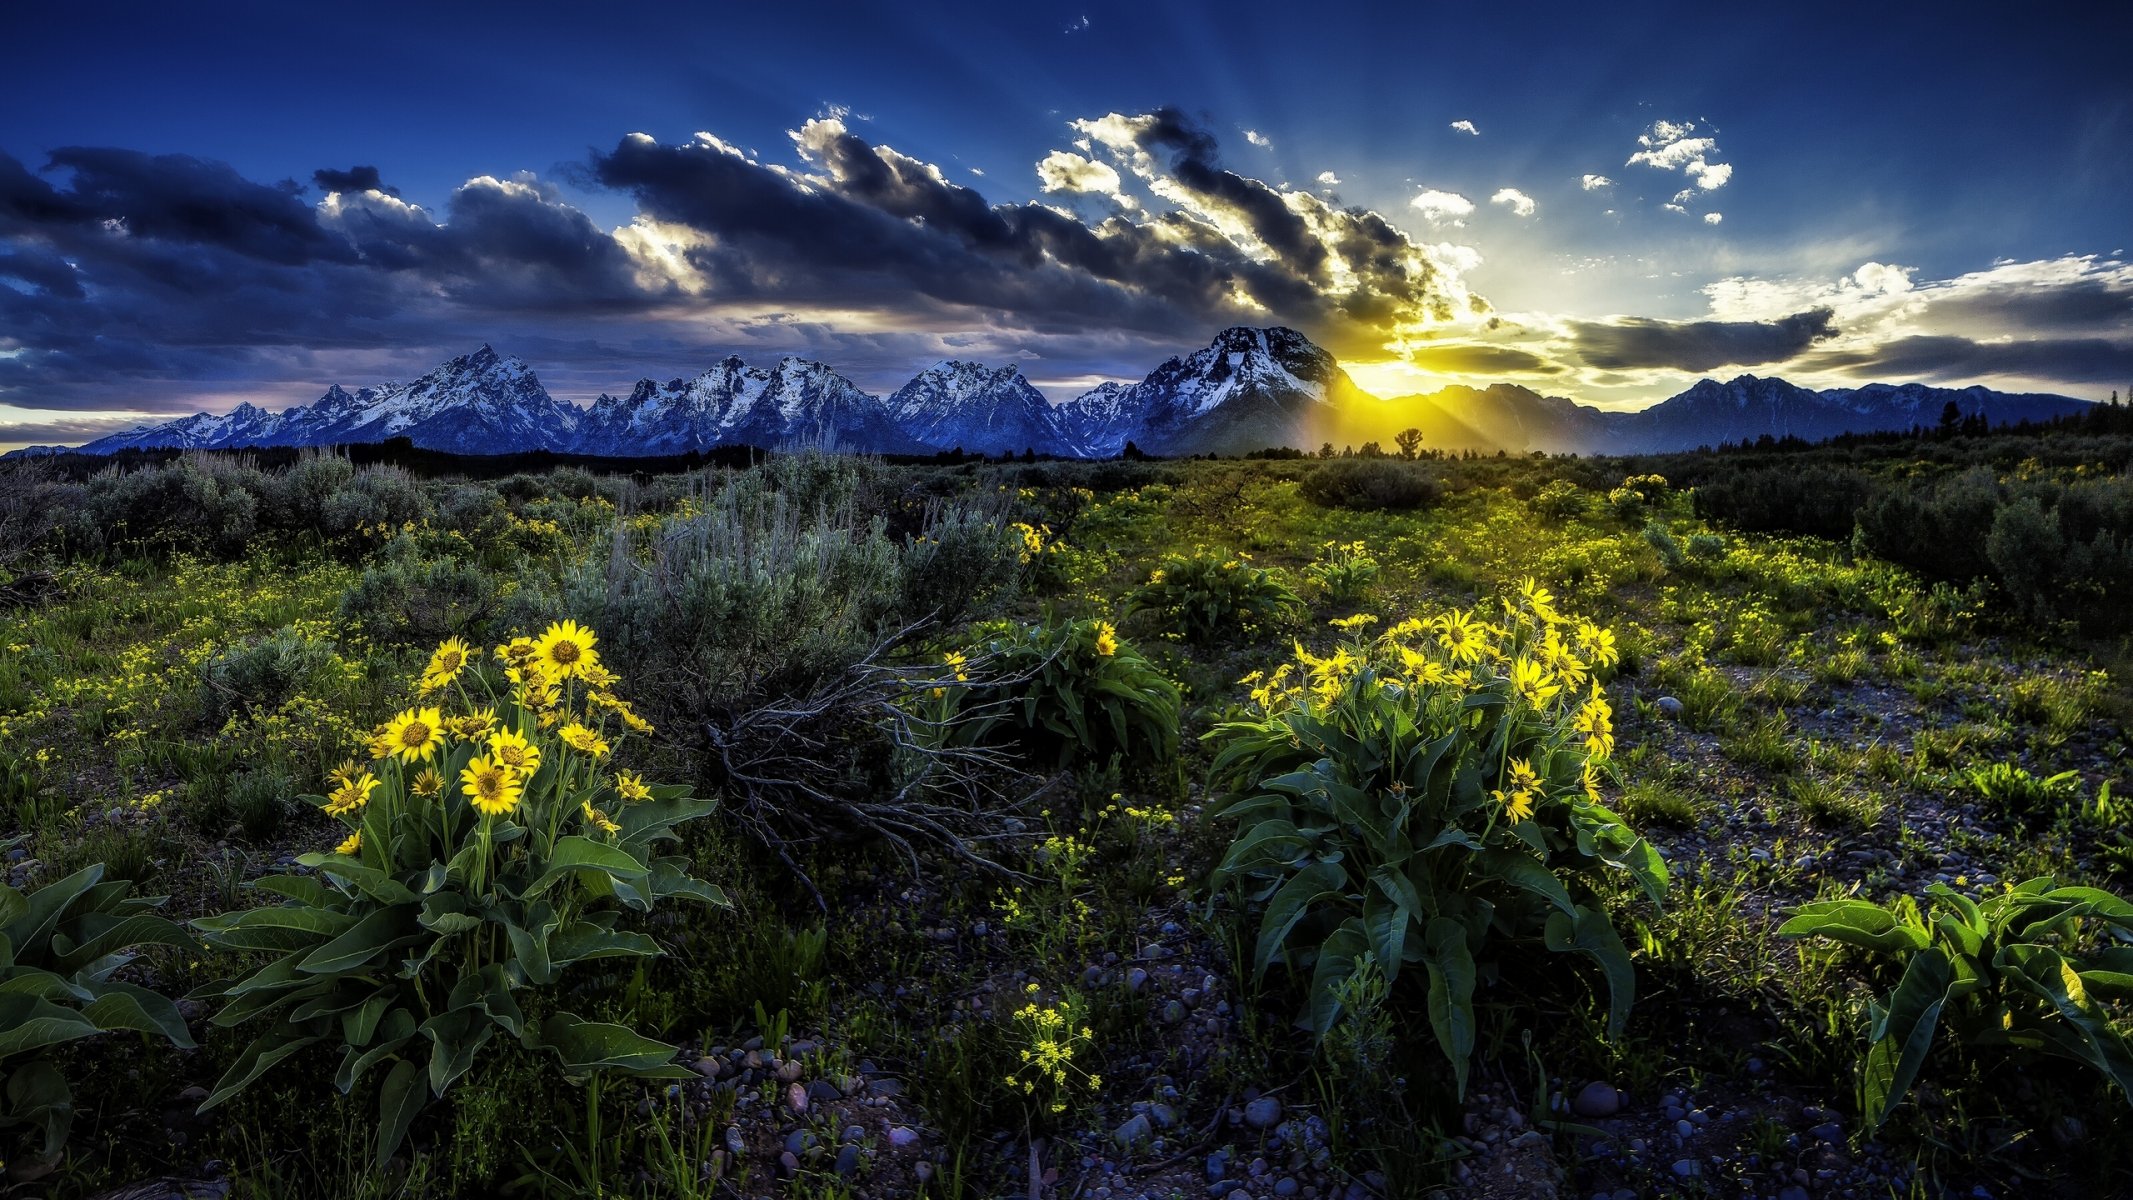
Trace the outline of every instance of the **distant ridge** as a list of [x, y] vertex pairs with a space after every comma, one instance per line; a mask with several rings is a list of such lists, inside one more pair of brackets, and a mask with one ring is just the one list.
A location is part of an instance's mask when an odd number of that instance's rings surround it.
[[886, 398], [870, 394], [824, 364], [789, 356], [766, 370], [731, 356], [692, 379], [640, 380], [626, 396], [603, 395], [587, 409], [553, 399], [526, 364], [485, 345], [410, 382], [347, 390], [336, 383], [314, 402], [275, 413], [247, 403], [223, 415], [197, 414], [108, 436], [78, 448], [90, 455], [149, 448], [222, 449], [376, 443], [403, 436], [418, 448], [476, 455], [536, 451], [621, 457], [675, 455], [743, 445], [771, 448], [805, 442], [878, 453], [927, 453], [939, 450], [1109, 458], [1131, 444], [1152, 455], [1239, 454], [1282, 445], [1301, 449], [1389, 440], [1400, 428], [1420, 428], [1426, 447], [1456, 451], [1659, 453], [1773, 436], [1815, 441], [1846, 433], [1888, 432], [1936, 424], [1947, 405], [1996, 425], [2056, 418], [2085, 410], [2092, 403], [2062, 396], [1908, 384], [1814, 391], [1776, 378], [1703, 379], [1675, 396], [1636, 413], [1603, 410], [1505, 383], [1382, 399], [1360, 390], [1332, 355], [1292, 329], [1239, 327], [1222, 330], [1207, 347], [1164, 362], [1136, 384], [1106, 383], [1062, 403], [1048, 400], [1015, 368], [948, 360], [929, 367]]

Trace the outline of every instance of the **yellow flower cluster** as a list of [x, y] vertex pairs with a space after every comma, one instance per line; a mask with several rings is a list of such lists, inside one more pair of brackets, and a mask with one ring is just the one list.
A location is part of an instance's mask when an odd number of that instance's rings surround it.
[[1100, 620], [1094, 625], [1096, 634], [1094, 647], [1098, 655], [1111, 658], [1117, 652], [1119, 645], [1116, 628], [1109, 622]]
[[[413, 775], [397, 775], [414, 795], [435, 799], [443, 795], [447, 782], [437, 771], [452, 742], [475, 745], [479, 751], [458, 771], [458, 791], [483, 818], [507, 817], [517, 812], [544, 760], [542, 744], [517, 728], [504, 727], [494, 703], [475, 708], [470, 700], [466, 711], [447, 714], [444, 705], [419, 703], [394, 715], [371, 734], [368, 747], [376, 770], [349, 762], [332, 772], [325, 811], [336, 818], [358, 814], [385, 781], [379, 774], [386, 765]], [[600, 726], [599, 713], [612, 714], [630, 731], [649, 733], [653, 727], [611, 689], [618, 679], [600, 663], [595, 633], [571, 620], [554, 623], [537, 638], [517, 637], [493, 650], [513, 686], [512, 698], [565, 747], [597, 761], [607, 758], [614, 748]], [[487, 686], [475, 669], [475, 655], [466, 643], [455, 637], [438, 646], [414, 683], [417, 694], [426, 699], [449, 690], [464, 695]], [[626, 804], [651, 800], [651, 787], [636, 772], [619, 771], [612, 778], [613, 790]], [[621, 825], [587, 798], [580, 805], [587, 828], [606, 834], [619, 832]], [[360, 838], [345, 841], [342, 853], [354, 853]], [[587, 707], [572, 709], [579, 697]]]
[[[1045, 1106], [1053, 1115], [1066, 1111], [1070, 1091], [1077, 1083], [1092, 1092], [1101, 1088], [1101, 1076], [1084, 1071], [1076, 1060], [1077, 1051], [1094, 1046], [1093, 1031], [1080, 1022], [1080, 1008], [1071, 999], [1045, 1007], [1032, 1000], [1014, 1013], [1015, 1026], [1027, 1043], [1019, 1049], [1020, 1068], [1004, 1077], [1007, 1085], [1033, 1097], [1042, 1086], [1049, 1093]], [[1032, 997], [1040, 990], [1035, 983], [1026, 986]]]

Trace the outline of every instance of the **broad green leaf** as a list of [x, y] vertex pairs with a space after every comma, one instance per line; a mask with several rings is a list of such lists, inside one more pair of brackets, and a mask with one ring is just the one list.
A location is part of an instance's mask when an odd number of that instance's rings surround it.
[[1495, 879], [1545, 899], [1566, 916], [1575, 914], [1578, 910], [1565, 888], [1548, 867], [1532, 856], [1519, 851], [1506, 849], [1489, 849], [1475, 854], [1471, 860], [1471, 869], [1477, 875]]
[[292, 1037], [281, 1033], [269, 1033], [250, 1042], [218, 1082], [215, 1089], [196, 1111], [203, 1114], [223, 1102], [278, 1063], [319, 1040], [317, 1036]]
[[1591, 957], [1601, 968], [1609, 989], [1609, 1013], [1606, 1035], [1611, 1039], [1621, 1036], [1634, 998], [1636, 983], [1634, 969], [1626, 948], [1606, 913], [1578, 906], [1573, 917], [1559, 912], [1548, 915], [1543, 941], [1551, 951], [1578, 951]]
[[1924, 949], [1929, 940], [1925, 932], [1903, 921], [1884, 907], [1860, 900], [1836, 900], [1809, 903], [1801, 906], [1777, 931], [1781, 936], [1818, 936], [1886, 954], [1902, 953]]
[[1931, 1046], [1954, 977], [1947, 956], [1936, 948], [1927, 948], [1912, 957], [1899, 984], [1869, 1034], [1872, 1039], [1862, 1070], [1862, 1116], [1869, 1132], [1879, 1128], [1891, 1110], [1907, 1094]]
[[1426, 948], [1423, 956], [1429, 975], [1428, 1008], [1431, 1025], [1440, 1048], [1454, 1068], [1458, 1096], [1463, 1098], [1474, 1049], [1476, 1028], [1473, 1007], [1476, 971], [1468, 943], [1466, 928], [1458, 921], [1442, 917], [1430, 920], [1425, 934]]
[[1274, 894], [1262, 919], [1261, 930], [1254, 956], [1255, 977], [1263, 976], [1276, 954], [1281, 952], [1289, 931], [1308, 913], [1311, 905], [1324, 896], [1341, 894], [1346, 882], [1345, 872], [1336, 864], [1320, 862], [1308, 865], [1284, 883]]
[[380, 1112], [375, 1165], [381, 1169], [385, 1167], [403, 1142], [414, 1119], [426, 1102], [422, 1081], [423, 1071], [412, 1060], [402, 1059], [395, 1063], [380, 1088]]
[[688, 1078], [690, 1073], [673, 1066], [675, 1047], [639, 1035], [620, 1025], [581, 1020], [572, 1014], [554, 1013], [541, 1023], [537, 1031], [529, 1031], [526, 1042], [529, 1048], [546, 1049], [556, 1054], [567, 1073], [576, 1076], [600, 1069], [613, 1069], [654, 1078]]

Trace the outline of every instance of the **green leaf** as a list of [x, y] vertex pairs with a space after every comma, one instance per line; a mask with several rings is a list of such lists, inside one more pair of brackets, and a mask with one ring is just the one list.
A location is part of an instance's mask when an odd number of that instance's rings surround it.
[[1544, 942], [1551, 951], [1578, 951], [1590, 957], [1600, 966], [1609, 989], [1609, 1014], [1606, 1035], [1611, 1039], [1620, 1037], [1634, 1000], [1636, 983], [1634, 969], [1626, 948], [1606, 913], [1578, 906], [1572, 915], [1550, 913], [1544, 931]]
[[196, 1048], [185, 1021], [174, 1002], [169, 998], [143, 987], [123, 982], [105, 982], [95, 986], [99, 995], [82, 1009], [83, 1015], [100, 1027], [109, 1030], [130, 1030], [164, 1037], [180, 1049]]
[[321, 1039], [316, 1036], [293, 1036], [277, 1031], [262, 1036], [249, 1043], [218, 1082], [216, 1088], [196, 1111], [203, 1114], [223, 1102], [278, 1063]]
[[1564, 915], [1574, 915], [1578, 910], [1567, 891], [1549, 868], [1540, 861], [1521, 851], [1505, 849], [1489, 849], [1476, 854], [1471, 861], [1473, 871], [1478, 875], [1496, 879], [1547, 900]]
[[395, 1063], [380, 1088], [380, 1116], [375, 1163], [382, 1170], [403, 1142], [414, 1119], [426, 1102], [422, 1084], [422, 1070], [412, 1060], [402, 1059]]
[[1372, 890], [1365, 898], [1361, 921], [1370, 949], [1375, 955], [1389, 983], [1395, 980], [1405, 956], [1406, 941], [1410, 923], [1418, 917], [1380, 890]]
[[556, 1055], [568, 1075], [579, 1076], [599, 1069], [612, 1069], [653, 1078], [689, 1078], [690, 1073], [673, 1065], [675, 1047], [639, 1035], [621, 1025], [584, 1021], [569, 1013], [554, 1013], [542, 1022], [537, 1031], [529, 1031], [527, 1045], [531, 1049], [547, 1049]]
[[411, 902], [373, 910], [340, 935], [306, 955], [297, 965], [298, 971], [314, 974], [336, 974], [366, 965], [392, 948], [418, 938], [417, 910]]
[[1452, 918], [1440, 917], [1430, 920], [1425, 933], [1426, 947], [1424, 958], [1429, 973], [1428, 1008], [1432, 1029], [1440, 1048], [1454, 1068], [1459, 1098], [1463, 1098], [1474, 1048], [1476, 1032], [1473, 1002], [1477, 971], [1468, 946], [1466, 926]]
[[1884, 907], [1860, 900], [1836, 900], [1809, 903], [1800, 907], [1777, 931], [1782, 936], [1819, 936], [1885, 954], [1902, 953], [1925, 949], [1930, 939], [1924, 930], [1906, 922]]
[[291, 904], [244, 910], [195, 919], [192, 924], [210, 944], [224, 949], [284, 952], [315, 944], [336, 936], [354, 924], [356, 918], [349, 913]]
[[1869, 1132], [1879, 1129], [1890, 1111], [1906, 1096], [1929, 1050], [1954, 977], [1948, 957], [1937, 948], [1927, 948], [1912, 957], [1899, 984], [1869, 1032], [1872, 1039], [1862, 1070], [1862, 1117]]
[[596, 871], [627, 880], [643, 879], [648, 873], [648, 868], [627, 852], [618, 847], [575, 835], [558, 839], [543, 871], [521, 894], [529, 900], [577, 871]]
[[1306, 866], [1281, 886], [1270, 900], [1263, 918], [1254, 958], [1255, 977], [1263, 976], [1276, 954], [1282, 952], [1284, 942], [1290, 930], [1308, 913], [1310, 906], [1322, 897], [1341, 894], [1346, 881], [1346, 874], [1338, 864], [1315, 861]]
[[0, 995], [0, 1058], [34, 1051], [96, 1034], [101, 1031], [93, 1020], [71, 1009], [54, 1004], [38, 996], [17, 993]]

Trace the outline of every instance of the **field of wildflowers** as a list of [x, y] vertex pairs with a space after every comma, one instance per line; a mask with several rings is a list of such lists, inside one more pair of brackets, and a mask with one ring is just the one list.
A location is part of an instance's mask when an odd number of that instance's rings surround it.
[[[1317, 461], [903, 465], [795, 454], [751, 468], [639, 479], [569, 469], [484, 483], [313, 459], [276, 474], [225, 458], [44, 485], [56, 499], [37, 564], [54, 582], [0, 613], [0, 1042], [8, 1187], [84, 1199], [149, 1179], [178, 1196], [924, 1196], [1915, 1195], [2116, 1194], [2128, 1184], [2133, 833], [2126, 828], [2124, 648], [1997, 577], [1932, 578], [1855, 542], [1729, 523], [1667, 464], [1495, 459], [1362, 467]], [[1759, 481], [1725, 503], [1776, 505]]]

